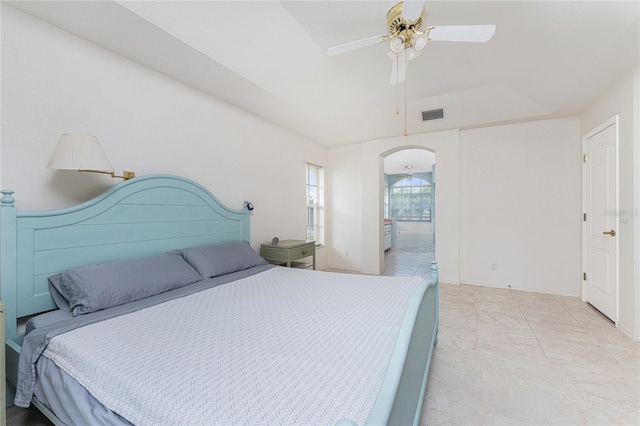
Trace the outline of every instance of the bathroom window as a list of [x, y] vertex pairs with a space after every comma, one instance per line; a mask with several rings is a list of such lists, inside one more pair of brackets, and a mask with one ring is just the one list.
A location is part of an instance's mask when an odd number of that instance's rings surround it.
[[431, 184], [425, 179], [413, 176], [408, 176], [397, 179], [389, 188], [389, 201], [390, 217], [394, 218], [399, 221], [431, 221]]

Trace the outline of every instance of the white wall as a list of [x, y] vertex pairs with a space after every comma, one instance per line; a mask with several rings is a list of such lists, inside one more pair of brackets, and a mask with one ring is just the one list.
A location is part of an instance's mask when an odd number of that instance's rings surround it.
[[[41, 210], [71, 206], [95, 196], [118, 181], [107, 176], [45, 169], [49, 157], [62, 132], [90, 133], [97, 136], [116, 170], [134, 170], [138, 176], [157, 173], [181, 175], [203, 184], [223, 203], [240, 210], [247, 199], [256, 206], [251, 218], [251, 243], [255, 248], [274, 237], [303, 239], [305, 235], [304, 159], [319, 165], [326, 165], [326, 148], [84, 40], [2, 4], [2, 113], [0, 177], [4, 188], [15, 190], [16, 206], [21, 210]], [[318, 257], [319, 268], [326, 266], [325, 250], [320, 250]]]
[[619, 327], [627, 334], [636, 340], [640, 340], [640, 178], [640, 69], [635, 69], [610, 88], [581, 115], [581, 136], [585, 135], [613, 116], [619, 115], [619, 210], [627, 212], [628, 222], [620, 221], [617, 232], [619, 239]]
[[329, 150], [327, 161], [329, 165], [326, 175], [327, 201], [329, 223], [328, 248], [328, 262], [331, 267], [349, 270], [360, 271], [362, 256], [360, 239], [362, 231], [361, 226], [361, 169], [360, 165], [361, 149], [360, 143], [334, 148]]
[[[580, 134], [578, 117], [566, 118], [459, 131], [438, 132], [367, 141], [348, 147], [329, 148], [329, 159], [332, 191], [341, 188], [339, 197], [334, 194], [331, 210], [334, 244], [329, 256], [329, 266], [345, 267], [375, 274], [380, 273], [383, 265], [383, 256], [380, 249], [382, 234], [382, 190], [381, 171], [382, 157], [398, 149], [420, 147], [435, 151], [437, 168], [436, 215], [437, 219], [436, 252], [442, 282], [476, 284], [574, 296], [578, 296], [580, 289]], [[352, 249], [361, 243], [360, 262]], [[489, 269], [492, 262], [498, 263], [497, 271]], [[350, 250], [351, 258], [344, 257], [345, 250]], [[356, 209], [359, 202], [362, 206], [359, 215]]]
[[[572, 296], [579, 296], [581, 287], [580, 264], [580, 152], [579, 119], [575, 118], [548, 120], [460, 131], [460, 279], [462, 283], [508, 288]], [[492, 263], [497, 263], [497, 270], [490, 269]]]
[[[438, 187], [436, 197], [436, 215], [438, 222], [438, 231], [436, 237], [436, 258], [439, 262], [440, 280], [444, 282], [459, 283], [458, 266], [459, 262], [458, 255], [458, 202], [459, 198], [458, 167], [459, 156], [458, 149], [458, 130], [366, 141], [349, 147], [329, 148], [331, 184], [332, 191], [340, 187], [340, 197], [332, 202], [331, 211], [335, 250], [331, 250], [329, 265], [337, 267], [359, 270], [364, 273], [377, 274], [381, 273], [383, 268], [382, 237], [383, 209], [382, 205], [383, 179], [383, 157], [401, 149], [412, 148], [422, 148], [435, 152], [438, 166]], [[348, 249], [351, 258], [344, 256]]]

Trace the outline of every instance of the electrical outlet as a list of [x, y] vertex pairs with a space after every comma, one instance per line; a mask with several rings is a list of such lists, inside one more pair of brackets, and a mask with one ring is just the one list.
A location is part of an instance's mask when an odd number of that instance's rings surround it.
[[345, 251], [345, 257], [349, 257], [350, 255], [350, 253], [348, 249], [346, 250]]
[[490, 270], [497, 270], [497, 262], [491, 262], [490, 265]]

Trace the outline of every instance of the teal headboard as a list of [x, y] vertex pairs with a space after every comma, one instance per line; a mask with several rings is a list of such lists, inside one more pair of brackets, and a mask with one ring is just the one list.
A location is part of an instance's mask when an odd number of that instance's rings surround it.
[[96, 198], [72, 208], [41, 212], [16, 212], [12, 191], [4, 190], [0, 199], [0, 296], [6, 307], [6, 341], [16, 337], [16, 318], [50, 310], [56, 307], [49, 293], [46, 277], [61, 271], [81, 266], [159, 254], [173, 249], [235, 241], [249, 241], [249, 214], [247, 210], [233, 210], [221, 205], [212, 194], [199, 184], [184, 178], [167, 175], [149, 175], [122, 182]]

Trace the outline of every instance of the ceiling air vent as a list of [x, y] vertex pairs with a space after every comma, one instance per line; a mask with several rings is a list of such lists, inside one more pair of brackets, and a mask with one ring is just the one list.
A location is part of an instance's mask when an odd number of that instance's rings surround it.
[[444, 110], [445, 109], [441, 108], [440, 109], [436, 109], [427, 111], [422, 111], [421, 113], [423, 123], [424, 122], [432, 120], [443, 119], [444, 117]]

